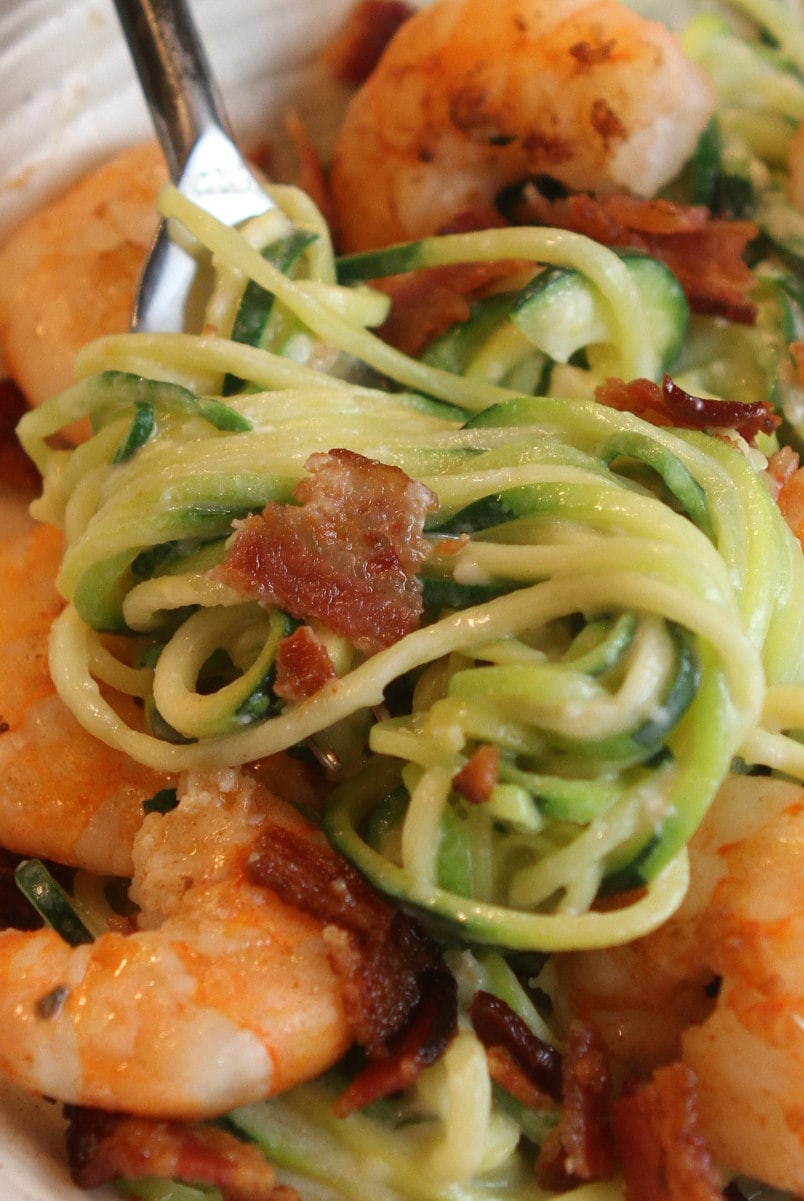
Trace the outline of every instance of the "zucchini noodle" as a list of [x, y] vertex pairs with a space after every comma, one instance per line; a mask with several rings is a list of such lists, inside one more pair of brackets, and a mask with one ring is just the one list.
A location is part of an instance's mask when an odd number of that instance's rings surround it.
[[[802, 559], [745, 445], [695, 432], [660, 428], [587, 400], [528, 397], [441, 370], [394, 352], [363, 328], [373, 303], [339, 285], [327, 241], [295, 257], [292, 279], [262, 256], [259, 233], [287, 240], [291, 217], [242, 233], [220, 226], [169, 188], [161, 208], [212, 251], [222, 284], [212, 293], [218, 324], [236, 324], [235, 294], [253, 280], [270, 296], [272, 322], [285, 311], [306, 333], [309, 360], [293, 363], [269, 347], [243, 345], [224, 334], [108, 338], [83, 352], [76, 385], [23, 420], [19, 436], [45, 473], [38, 515], [64, 525], [66, 544], [59, 582], [69, 604], [53, 627], [50, 668], [59, 693], [89, 731], [144, 763], [166, 771], [251, 761], [304, 744], [341, 758], [341, 779], [327, 821], [332, 840], [384, 889], [438, 915], [477, 941], [550, 950], [625, 941], [663, 921], [686, 887], [683, 848], [733, 761], [773, 738], [773, 765], [796, 774], [796, 745], [780, 760], [777, 731], [760, 732], [767, 685], [795, 687], [804, 654]], [[272, 502], [289, 503], [311, 452], [340, 445], [399, 467], [431, 488], [440, 505], [428, 528], [434, 551], [422, 574], [425, 620], [421, 628], [372, 656], [346, 653], [337, 676], [306, 701], [287, 705], [271, 691], [276, 644], [292, 627], [279, 611], [267, 612], [209, 574], [224, 558], [233, 520]], [[594, 243], [549, 231], [513, 229], [427, 240], [416, 248], [419, 263], [502, 258], [581, 271], [613, 306], [621, 362], [646, 372], [632, 280], [618, 255]], [[499, 778], [485, 806], [469, 806], [452, 784], [476, 748], [490, 743], [499, 753]], [[329, 358], [390, 373], [400, 390], [390, 392], [316, 369], [321, 346]], [[87, 414], [95, 436], [72, 452], [51, 449], [48, 439], [62, 424]], [[109, 689], [141, 697], [146, 722], [135, 729], [119, 713]], [[414, 685], [411, 709], [382, 716], [388, 689], [405, 678]], [[318, 239], [322, 225], [291, 189], [277, 194]], [[366, 747], [336, 733], [354, 720], [369, 733]], [[374, 760], [386, 766], [379, 790], [362, 783]], [[600, 891], [620, 893], [622, 905], [595, 913]], [[123, 657], [106, 648], [107, 632], [122, 634]], [[220, 390], [229, 375], [241, 380], [239, 390], [223, 397]], [[218, 393], [199, 390], [214, 375]]]

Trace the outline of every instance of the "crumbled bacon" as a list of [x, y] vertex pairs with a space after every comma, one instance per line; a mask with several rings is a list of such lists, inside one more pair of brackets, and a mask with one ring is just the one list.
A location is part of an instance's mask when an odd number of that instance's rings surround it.
[[616, 1132], [624, 1176], [627, 1201], [722, 1201], [723, 1197], [711, 1156], [698, 1128], [696, 1080], [693, 1072], [685, 1065], [677, 1063], [657, 1070], [649, 1082], [630, 1087], [616, 1102], [614, 1108]]
[[91, 1189], [121, 1178], [161, 1177], [216, 1186], [225, 1201], [299, 1201], [295, 1189], [276, 1185], [274, 1168], [253, 1144], [242, 1142], [230, 1133], [214, 1126], [140, 1118], [69, 1106], [68, 1115], [67, 1148], [73, 1181], [81, 1188]]
[[456, 1028], [457, 1000], [455, 980], [446, 967], [435, 944], [410, 917], [394, 908], [327, 844], [282, 827], [276, 827], [260, 841], [246, 868], [251, 881], [276, 891], [280, 898], [326, 923], [325, 934], [332, 964], [342, 982], [346, 1011], [356, 1039], [368, 1054], [368, 1065], [339, 1100], [337, 1111], [341, 1115], [409, 1085], [423, 1067], [435, 1060], [447, 1046]]
[[452, 779], [452, 786], [455, 792], [474, 805], [488, 800], [498, 780], [499, 772], [499, 748], [493, 744], [487, 744], [477, 748], [470, 756], [462, 768]]
[[679, 280], [693, 309], [700, 313], [722, 315], [734, 321], [750, 324], [755, 320], [756, 307], [748, 294], [755, 283], [754, 274], [744, 261], [745, 248], [757, 236], [758, 230], [752, 221], [712, 218], [705, 206], [687, 206], [661, 199], [645, 199], [625, 194], [602, 197], [579, 193], [551, 200], [542, 195], [536, 187], [527, 186], [511, 214], [516, 223], [550, 225], [582, 233], [607, 246], [639, 249], [664, 262]]
[[339, 1097], [334, 1108], [337, 1116], [343, 1117], [377, 1100], [402, 1091], [412, 1085], [422, 1069], [435, 1061], [447, 1047], [455, 1031], [456, 994], [454, 979], [442, 964], [422, 974], [420, 981], [421, 997], [408, 1023], [389, 1047], [386, 1056], [369, 1062]]
[[617, 379], [608, 379], [595, 390], [595, 400], [618, 410], [631, 412], [658, 426], [670, 426], [695, 429], [734, 429], [750, 442], [759, 432], [772, 433], [781, 421], [767, 401], [740, 402], [697, 397], [687, 392], [665, 375], [661, 386], [647, 379], [638, 379], [627, 382]]
[[327, 454], [313, 454], [305, 464], [311, 475], [299, 482], [294, 493], [298, 505], [269, 503], [261, 515], [253, 515], [238, 524], [217, 575], [229, 585], [264, 604], [281, 608], [298, 619], [317, 618], [328, 628], [351, 639], [360, 650], [371, 653], [402, 638], [418, 626], [422, 612], [421, 585], [415, 573], [431, 549], [422, 531], [426, 514], [437, 505], [433, 493], [397, 467], [374, 461], [348, 450], [336, 449]]
[[567, 1168], [570, 1174], [585, 1179], [605, 1178], [613, 1172], [615, 1160], [610, 1117], [612, 1083], [608, 1053], [601, 1035], [591, 1023], [575, 1021], [570, 1027], [568, 1043], [562, 1066], [562, 1111], [560, 1124]]
[[318, 692], [336, 673], [328, 651], [324, 643], [308, 625], [301, 625], [290, 635], [280, 640], [276, 648], [274, 691], [277, 696], [292, 702], [302, 701]]
[[544, 1187], [563, 1189], [569, 1187], [573, 1181], [605, 1179], [613, 1174], [617, 1163], [611, 1120], [612, 1081], [608, 1052], [601, 1035], [591, 1023], [574, 1021], [570, 1027], [567, 1047], [562, 1062], [562, 1100], [558, 1125], [545, 1142], [537, 1166], [540, 1181]]
[[463, 263], [412, 272], [404, 275], [392, 276], [372, 281], [373, 286], [390, 296], [393, 305], [386, 320], [377, 332], [388, 343], [410, 355], [417, 356], [435, 339], [456, 323], [469, 319], [471, 302], [499, 280], [510, 275], [517, 265], [506, 261], [484, 263]]
[[488, 1071], [491, 1079], [523, 1105], [534, 1110], [556, 1109], [556, 1101], [537, 1087], [528, 1075], [521, 1067], [507, 1048], [501, 1045], [494, 1044], [485, 1048]]
[[561, 1057], [558, 1051], [535, 1035], [525, 1022], [501, 998], [480, 989], [473, 998], [470, 1010], [472, 1024], [478, 1037], [486, 1047], [503, 1047], [539, 1092], [555, 1099], [561, 1097], [562, 1079]]
[[321, 57], [341, 81], [350, 85], [358, 85], [364, 82], [377, 64], [386, 46], [396, 31], [415, 11], [414, 7], [403, 0], [362, 0], [350, 12], [345, 26], [324, 48]]

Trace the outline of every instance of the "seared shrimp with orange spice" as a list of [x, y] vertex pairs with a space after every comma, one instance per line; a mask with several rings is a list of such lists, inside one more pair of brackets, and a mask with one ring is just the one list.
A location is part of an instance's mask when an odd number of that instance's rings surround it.
[[140, 929], [130, 934], [109, 931], [90, 944], [73, 948], [52, 931], [0, 933], [0, 1070], [25, 1088], [70, 1102], [150, 1116], [207, 1116], [262, 1097], [324, 1071], [352, 1042], [339, 983], [330, 966], [321, 923], [248, 880], [245, 865], [259, 837], [277, 824], [297, 829], [307, 827], [291, 807], [282, 804], [251, 779], [228, 771], [187, 780], [178, 807], [168, 814], [149, 814], [135, 840], [135, 872], [131, 894], [141, 908]]
[[144, 258], [158, 223], [156, 197], [167, 176], [160, 148], [154, 143], [127, 149], [90, 173], [14, 231], [0, 252], [0, 345], [6, 367], [33, 406], [71, 385], [74, 355], [89, 341], [103, 334], [127, 330], [133, 298]]
[[628, 946], [563, 957], [558, 974], [571, 1007], [601, 1028], [615, 1057], [630, 1071], [645, 1075], [661, 1063], [679, 1058], [696, 1073], [700, 1128], [714, 1156], [742, 1174], [798, 1194], [804, 1191], [803, 1139], [804, 1009], [804, 792], [800, 784], [758, 777], [732, 776], [722, 788], [690, 845], [691, 889], [677, 913], [654, 933]]
[[[370, 1061], [338, 1100], [341, 1114], [405, 1086], [451, 1039], [456, 1001], [436, 946], [408, 919], [403, 919], [329, 846], [321, 830], [251, 777], [234, 769], [190, 773], [179, 782], [177, 806], [167, 813], [149, 812], [134, 840], [134, 875], [129, 895], [139, 909], [134, 932], [108, 931], [91, 943], [71, 946], [52, 930], [0, 932], [0, 1072], [32, 1091], [90, 1107], [154, 1117], [203, 1118], [284, 1091], [327, 1070], [357, 1041]], [[418, 1036], [426, 1023], [427, 1054], [408, 1045], [409, 1022]]]
[[613, 0], [495, 0], [493, 23], [488, 18], [488, 0], [438, 0], [407, 20], [392, 39], [375, 70], [351, 102], [334, 149], [331, 182], [342, 248], [351, 251], [428, 235], [467, 211], [479, 220], [495, 219], [494, 199], [503, 188], [537, 174], [550, 175], [574, 191], [629, 191], [648, 197], [677, 175], [690, 155], [715, 106], [712, 87], [700, 68], [685, 57], [675, 36], [657, 22], [648, 21]]
[[15, 537], [0, 540], [0, 697], [0, 845], [21, 854], [46, 857], [106, 874], [129, 875], [132, 867], [132, 840], [143, 819], [143, 802], [168, 784], [166, 777], [105, 746], [85, 732], [57, 694], [49, 674], [47, 645], [50, 624], [64, 605], [54, 583], [62, 549], [62, 533], [52, 526], [37, 526]]

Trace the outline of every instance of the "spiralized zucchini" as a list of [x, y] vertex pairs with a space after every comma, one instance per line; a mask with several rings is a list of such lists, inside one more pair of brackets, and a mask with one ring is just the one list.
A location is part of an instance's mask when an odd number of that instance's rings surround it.
[[[339, 768], [340, 779], [325, 820], [331, 839], [385, 891], [419, 907], [478, 943], [546, 950], [623, 942], [659, 924], [677, 905], [686, 885], [685, 845], [733, 763], [758, 764], [804, 779], [799, 729], [804, 727], [802, 556], [767, 489], [763, 454], [733, 437], [658, 427], [588, 399], [604, 373], [655, 379], [668, 366], [688, 388], [750, 400], [757, 386], [775, 396], [791, 429], [800, 426], [800, 399], [786, 350], [804, 303], [770, 219], [786, 145], [758, 141], [748, 109], [790, 124], [804, 113], [804, 88], [794, 66], [800, 34], [768, 0], [757, 14], [785, 42], [778, 54], [735, 37], [723, 20], [701, 17], [685, 33], [687, 49], [712, 72], [721, 104], [693, 165], [693, 192], [744, 183], [755, 200], [766, 242], [757, 270], [758, 329], [690, 315], [675, 280], [661, 264], [613, 252], [580, 235], [542, 228], [511, 228], [434, 238], [336, 262], [325, 221], [310, 200], [293, 187], [272, 189], [278, 207], [237, 231], [224, 227], [168, 187], [160, 207], [211, 260], [215, 281], [201, 335], [128, 335], [103, 338], [80, 354], [75, 386], [24, 418], [19, 436], [45, 478], [36, 515], [65, 529], [65, 552], [58, 584], [69, 603], [52, 630], [51, 669], [61, 696], [92, 733], [143, 762], [170, 772], [209, 763], [241, 764], [303, 745]], [[434, 491], [439, 503], [427, 531], [433, 549], [422, 575], [425, 616], [422, 628], [366, 659], [347, 639], [326, 635], [338, 678], [303, 703], [287, 704], [272, 691], [276, 645], [294, 626], [286, 614], [262, 609], [215, 576], [235, 520], [274, 502], [289, 503], [312, 452], [342, 446], [399, 467]], [[467, 323], [414, 360], [370, 332], [388, 315], [388, 297], [370, 286], [371, 275], [483, 259], [511, 261], [513, 274]], [[475, 752], [494, 747], [496, 780], [481, 804], [455, 783]], [[54, 449], [50, 437], [82, 415], [91, 418], [94, 437], [74, 450]], [[571, 336], [558, 339], [543, 315], [571, 297], [577, 319]], [[115, 692], [142, 700], [143, 725], [131, 728], [114, 707]], [[756, 76], [756, 91], [746, 107], [729, 46]], [[554, 394], [578, 382], [579, 396]], [[621, 898], [598, 910], [603, 893]]]
[[[331, 838], [383, 889], [421, 907], [477, 942], [542, 950], [610, 944], [642, 934], [672, 913], [686, 886], [684, 846], [736, 756], [800, 773], [799, 745], [762, 718], [767, 687], [798, 690], [804, 650], [803, 560], [762, 479], [762, 459], [738, 440], [658, 427], [585, 399], [515, 396], [502, 387], [404, 357], [366, 330], [385, 316], [386, 299], [366, 286], [339, 286], [326, 232], [311, 203], [289, 188], [275, 193], [284, 214], [237, 231], [226, 229], [168, 188], [161, 207], [212, 253], [218, 274], [205, 335], [134, 335], [105, 338], [82, 352], [75, 386], [25, 418], [19, 434], [46, 481], [36, 514], [65, 528], [65, 550], [59, 584], [69, 603], [52, 630], [51, 668], [59, 693], [90, 732], [149, 765], [171, 771], [212, 763], [241, 764], [304, 743], [339, 761], [342, 778], [326, 821]], [[341, 639], [337, 680], [303, 703], [288, 705], [271, 692], [275, 647], [292, 626], [283, 614], [267, 612], [209, 573], [223, 558], [233, 520], [275, 501], [289, 503], [311, 452], [341, 446], [398, 466], [434, 491], [439, 505], [428, 532], [434, 549], [424, 568], [425, 621], [420, 629], [367, 659]], [[625, 376], [656, 372], [656, 361], [645, 359], [633, 279], [620, 256], [578, 235], [511, 228], [416, 243], [416, 261], [442, 262], [502, 257], [567, 268], [604, 294], [614, 316], [607, 335]], [[499, 756], [496, 784], [482, 805], [465, 800], [453, 782], [474, 751], [490, 744]], [[73, 451], [51, 449], [49, 435], [87, 414], [95, 435]], [[131, 729], [114, 708], [113, 692], [141, 697], [145, 725]], [[249, 345], [230, 336], [261, 297], [264, 311]], [[407, 679], [410, 704], [386, 701], [390, 686]], [[600, 892], [621, 893], [622, 904], [595, 911]], [[370, 386], [367, 370], [390, 376], [396, 388]]]

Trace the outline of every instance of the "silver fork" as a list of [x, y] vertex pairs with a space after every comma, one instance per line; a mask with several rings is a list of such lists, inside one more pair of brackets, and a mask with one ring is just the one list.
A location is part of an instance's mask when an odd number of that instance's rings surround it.
[[[167, 163], [170, 177], [182, 193], [229, 226], [268, 210], [274, 205], [235, 144], [220, 94], [185, 0], [113, 0]], [[193, 320], [188, 315], [199, 266], [194, 257], [170, 239], [163, 221], [142, 274], [132, 314], [131, 329], [163, 333], [185, 329]]]

